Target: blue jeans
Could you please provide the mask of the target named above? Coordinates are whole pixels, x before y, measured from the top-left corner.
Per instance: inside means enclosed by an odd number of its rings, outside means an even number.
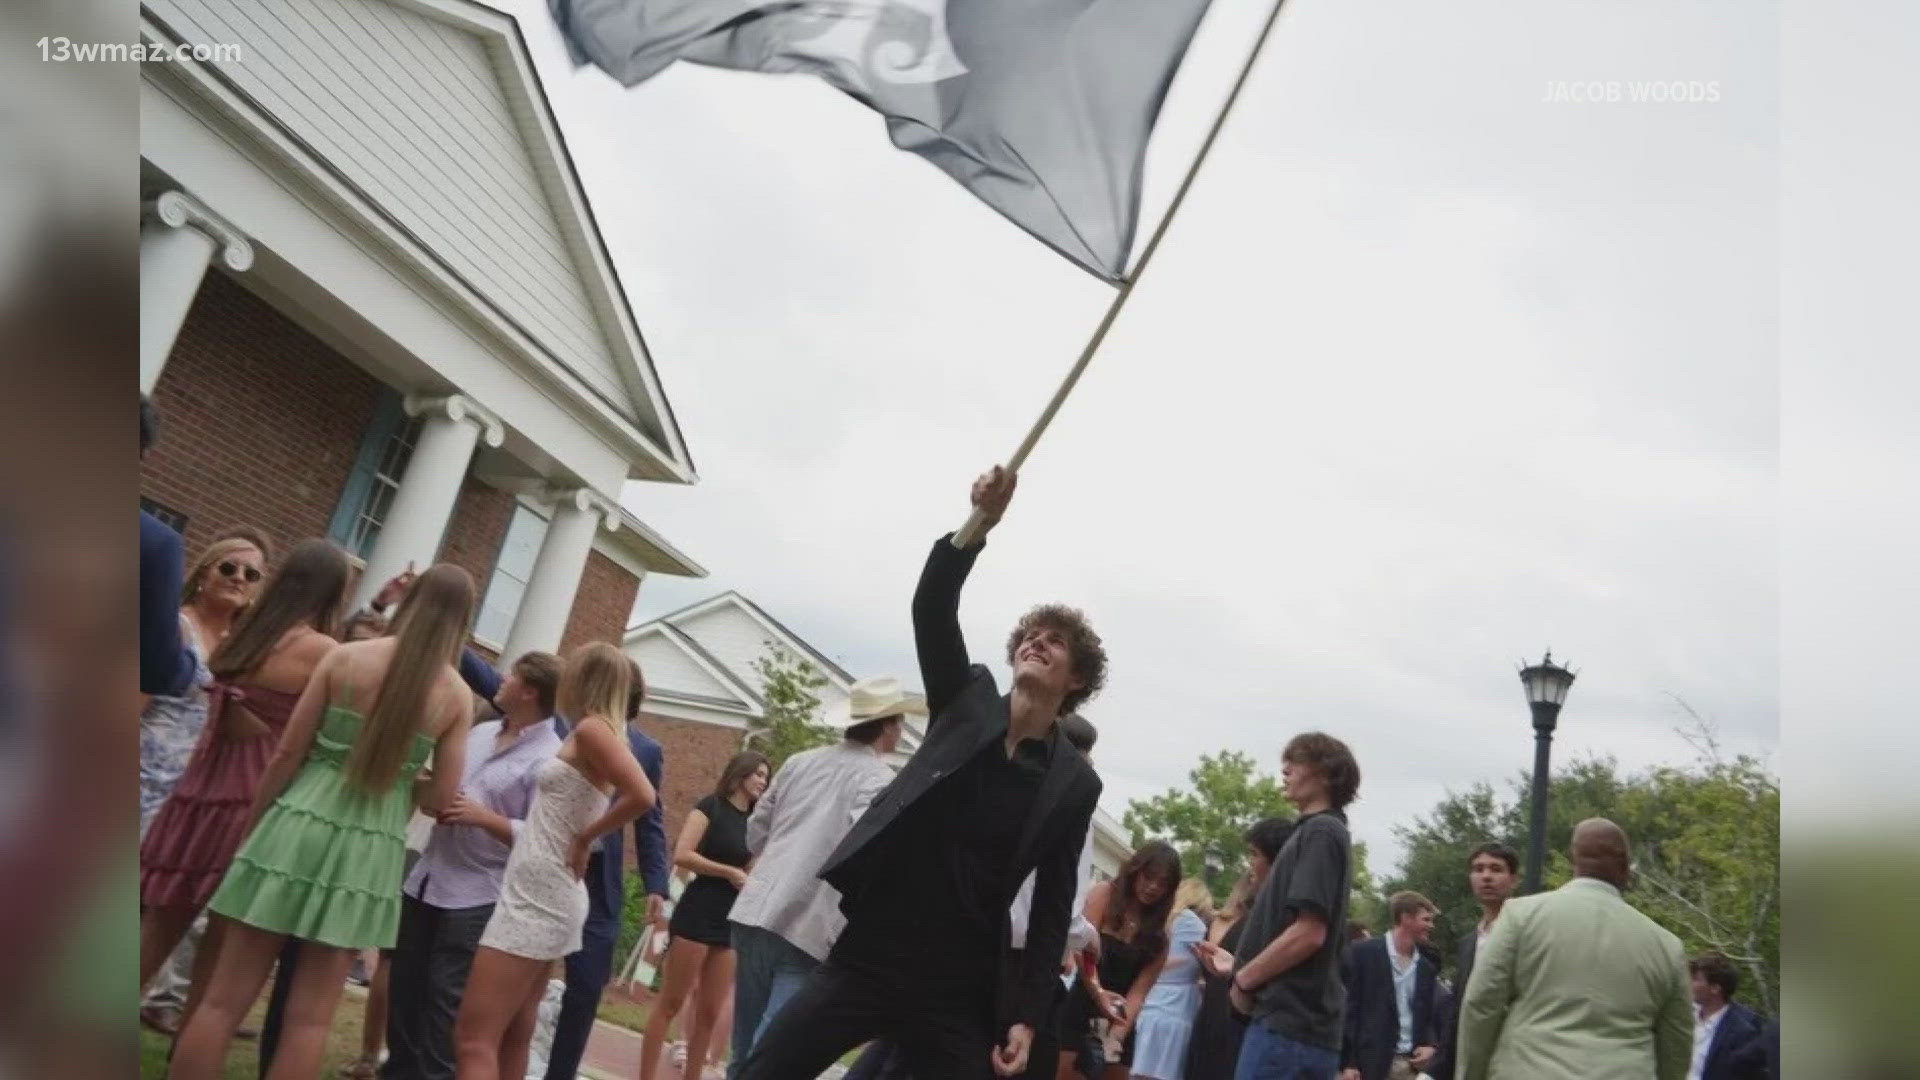
[[[728,1071],[729,1080],[736,1080],[755,1042],[771,1021],[817,969],[821,963],[771,930],[734,923],[730,928],[736,963],[732,1053]]]
[[[1248,1026],[1241,1049],[1234,1080],[1335,1080],[1339,1067],[1339,1056],[1335,1051],[1302,1043],[1275,1032],[1257,1019]]]

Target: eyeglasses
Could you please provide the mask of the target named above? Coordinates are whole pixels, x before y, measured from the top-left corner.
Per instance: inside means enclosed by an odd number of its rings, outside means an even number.
[[[258,583],[262,577],[262,571],[255,566],[241,564],[231,561],[223,561],[217,565],[216,569],[221,576],[231,579],[237,577],[243,577],[247,583]]]

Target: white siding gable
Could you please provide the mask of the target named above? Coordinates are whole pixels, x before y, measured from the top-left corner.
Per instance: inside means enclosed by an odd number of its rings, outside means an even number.
[[[827,675],[804,651],[790,646],[737,603],[729,602],[716,605],[687,617],[672,618],[671,624],[696,642],[745,684],[759,690],[762,682],[752,663],[765,654],[768,641],[812,666],[818,674]],[[849,694],[831,681],[814,691],[821,701],[820,719],[829,721],[846,718],[849,708]]]
[[[346,181],[357,188],[606,404],[658,438],[661,418],[640,413],[554,206],[564,204],[548,186],[556,182],[528,149],[520,108],[502,91],[503,45],[384,0],[150,0],[145,7],[187,42],[240,44],[239,60],[208,64]]]
[[[640,664],[650,692],[658,691],[684,696],[737,702],[741,708],[753,709],[752,703],[742,700],[736,691],[711,674],[679,645],[657,632],[637,636],[629,640],[625,651]]]

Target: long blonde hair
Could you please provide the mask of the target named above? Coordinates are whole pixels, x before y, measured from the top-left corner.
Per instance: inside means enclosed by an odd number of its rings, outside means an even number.
[[[389,664],[346,764],[346,781],[363,792],[376,793],[394,784],[434,688],[449,665],[455,663],[465,642],[476,589],[469,573],[456,565],[444,563],[435,565],[417,578],[401,603],[391,628],[395,643]]]
[[[619,649],[605,642],[590,642],[577,648],[567,657],[559,688],[557,709],[570,723],[579,724],[593,716],[599,716],[617,728],[625,720],[631,681],[630,658]]]
[[[1204,879],[1199,877],[1190,877],[1183,879],[1175,894],[1173,909],[1168,918],[1169,931],[1182,912],[1192,910],[1205,923],[1211,924],[1214,914],[1213,898]]]

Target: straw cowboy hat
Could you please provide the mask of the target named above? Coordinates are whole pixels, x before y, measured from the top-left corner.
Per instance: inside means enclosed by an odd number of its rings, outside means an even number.
[[[928,713],[924,697],[904,691],[898,679],[891,677],[877,677],[859,681],[851,687],[848,718],[841,729],[873,720],[910,714],[923,717]]]

